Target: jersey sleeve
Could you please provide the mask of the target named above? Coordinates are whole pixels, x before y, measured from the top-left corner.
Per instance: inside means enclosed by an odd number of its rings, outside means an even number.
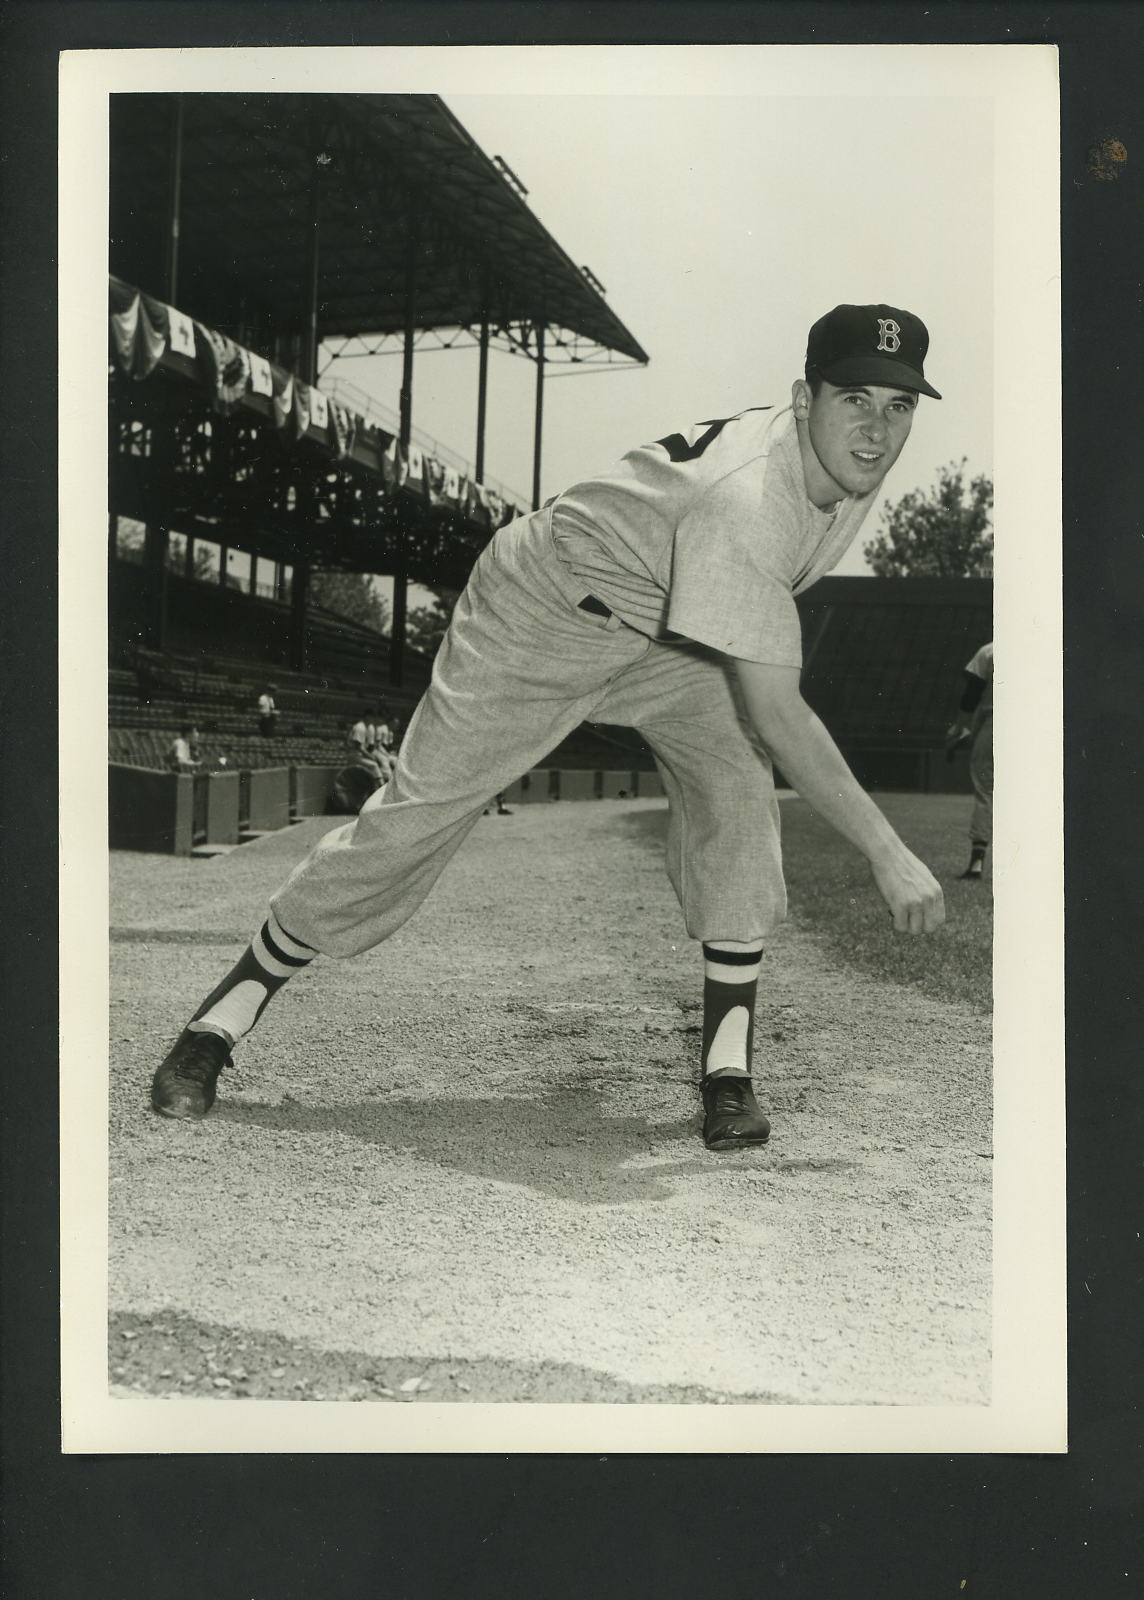
[[[973,713],[981,702],[986,688],[985,680],[981,677],[967,668],[963,674],[963,691],[959,705],[959,710],[968,715]]]
[[[758,514],[758,499],[736,474],[716,484],[695,502],[676,528],[673,544],[666,626],[671,631],[733,657],[767,664],[799,667],[802,663],[801,627],[794,599],[790,554],[780,535],[768,534]]]

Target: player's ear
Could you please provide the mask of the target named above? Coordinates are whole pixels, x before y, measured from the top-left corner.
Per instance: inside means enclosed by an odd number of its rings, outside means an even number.
[[[792,405],[796,419],[801,420],[807,420],[813,397],[809,384],[803,379],[797,379],[792,386]]]

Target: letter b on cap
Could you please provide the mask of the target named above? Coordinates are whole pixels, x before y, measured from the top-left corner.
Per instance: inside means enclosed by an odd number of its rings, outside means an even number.
[[[899,350],[901,342],[900,336],[901,330],[900,325],[893,319],[886,319],[878,318],[880,336],[877,351],[895,353]]]

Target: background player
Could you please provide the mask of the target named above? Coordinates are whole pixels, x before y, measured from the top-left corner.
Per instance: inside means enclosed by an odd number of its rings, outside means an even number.
[[[805,369],[784,409],[761,406],[632,449],[613,469],[574,487],[499,532],[479,557],[435,661],[431,684],[411,720],[389,780],[363,807],[356,821],[326,835],[272,898],[269,916],[247,952],[202,1004],[154,1076],[152,1105],[168,1117],[202,1117],[214,1102],[218,1074],[278,988],[320,953],[344,958],[377,945],[412,915],[490,800],[586,719],[636,727],[656,755],[669,803],[666,865],[690,934],[704,955],[704,1013],[701,1062],[705,1141],[714,1150],[759,1145],[770,1131],[751,1086],[754,1010],[763,943],[787,911],[771,757],[806,801],[864,854],[898,931],[933,931],[945,917],[940,887],[853,778],[838,749],[800,694],[801,634],[794,596],[834,566],[849,547],[909,435],[920,394],[940,397],[922,374],[929,336],[919,318],[891,306],[842,306],[822,317],[810,331]]]
[[[962,880],[981,881],[986,854],[992,838],[993,754],[992,710],[993,670],[993,642],[989,641],[979,649],[967,664],[963,676],[963,691],[958,714],[948,733],[951,749],[968,738],[972,740],[970,755],[970,772],[975,798],[969,829],[971,852],[969,864],[961,876]]]

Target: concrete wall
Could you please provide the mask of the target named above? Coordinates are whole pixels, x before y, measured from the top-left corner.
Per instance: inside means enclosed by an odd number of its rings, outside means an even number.
[[[244,774],[246,793],[245,821],[248,828],[257,832],[277,830],[288,825],[290,820],[290,769],[286,767],[254,769]]]
[[[544,768],[535,768],[515,781],[505,792],[506,801],[511,804],[546,803],[551,798],[552,776],[550,769]]]
[[[596,785],[596,773],[591,771],[575,770],[561,770],[559,774],[559,785],[556,797],[562,800],[591,800],[597,798]]]
[[[109,768],[109,843],[112,848],[189,855],[192,848],[194,776],[112,764]]]
[[[292,813],[296,818],[327,814],[331,791],[334,779],[339,768],[331,765],[302,765],[290,769],[290,802]]]
[[[229,845],[238,844],[243,823],[254,832],[274,831],[287,826],[292,818],[327,814],[335,767],[315,766],[190,774],[179,774],[109,763],[109,842],[112,849],[131,849],[188,855],[195,844]],[[659,775],[619,771],[606,772],[537,768],[520,778],[505,793],[509,804],[549,803],[554,800],[663,796]]]
[[[968,743],[958,750],[950,762],[942,749],[843,749],[843,753],[860,783],[867,789],[904,792],[968,794],[972,791],[969,767]]]
[[[505,799],[510,804],[546,803],[552,800],[574,801],[623,798],[664,798],[664,790],[658,773],[623,770],[556,769],[535,768],[512,784],[505,792]]]
[[[601,782],[601,797],[606,799],[631,798],[636,795],[638,774],[631,771],[604,771],[600,774]]]
[[[212,844],[237,844],[240,836],[240,773],[236,771],[214,772],[204,776],[207,789],[206,814],[206,841]],[[199,781],[205,781],[201,775]]]

